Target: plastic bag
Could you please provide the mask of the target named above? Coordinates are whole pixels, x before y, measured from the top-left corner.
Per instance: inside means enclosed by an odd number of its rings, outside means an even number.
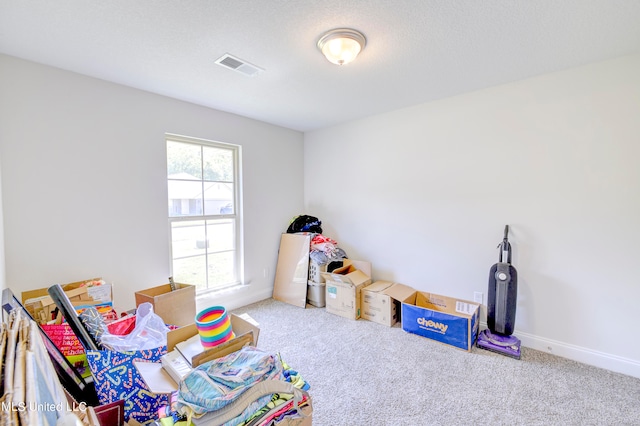
[[[114,335],[124,336],[129,334],[135,329],[136,323],[136,315],[128,315],[121,318],[116,321],[112,322],[107,325],[108,332]]]
[[[100,342],[105,349],[122,352],[152,349],[165,346],[167,342],[167,333],[169,329],[161,318],[153,312],[153,307],[151,303],[146,302],[139,305],[136,312],[136,320],[135,327],[132,332],[124,336],[111,334],[107,329],[103,334]]]

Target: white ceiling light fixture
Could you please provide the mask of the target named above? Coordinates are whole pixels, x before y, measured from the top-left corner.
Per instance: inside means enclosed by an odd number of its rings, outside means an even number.
[[[317,43],[317,46],[327,59],[331,62],[338,65],[345,65],[354,60],[357,56],[364,48],[366,44],[366,39],[364,35],[358,31],[351,29],[342,28],[329,31],[322,36]]]

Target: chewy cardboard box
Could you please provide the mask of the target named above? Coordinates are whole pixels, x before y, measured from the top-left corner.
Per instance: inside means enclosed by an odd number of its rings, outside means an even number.
[[[361,290],[361,317],[367,320],[391,327],[400,320],[401,310],[401,303],[410,298],[416,291],[412,288],[405,285],[388,281],[377,281]]]
[[[196,314],[195,289],[194,285],[175,283],[176,290],[171,291],[171,284],[166,284],[139,291],[135,293],[135,299],[136,307],[142,303],[147,302],[152,303],[154,313],[161,317],[166,324],[178,326],[183,326],[189,324],[194,323]]]
[[[335,270],[331,273],[321,273],[325,280],[325,303],[327,312],[347,318],[356,320],[361,317],[361,290],[371,283],[370,273],[371,267],[369,262],[353,261],[345,259],[344,266]],[[363,271],[366,270],[368,274]]]
[[[453,346],[467,351],[471,350],[477,337],[479,324],[479,305],[472,302],[420,291],[402,303],[401,321],[403,330]]]

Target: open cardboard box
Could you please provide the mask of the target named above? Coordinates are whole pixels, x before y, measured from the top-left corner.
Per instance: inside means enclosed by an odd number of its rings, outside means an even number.
[[[238,315],[231,313],[230,316],[232,328],[236,337],[222,344],[202,352],[195,363],[195,367],[200,363],[223,357],[240,349],[247,344],[257,346],[259,334],[259,325],[247,314]],[[175,392],[178,388],[178,384],[162,366],[160,362],[151,363],[151,362],[135,361],[133,362],[150,391],[156,394],[161,394]],[[182,342],[198,334],[195,323],[167,332],[167,352],[172,352],[178,343]],[[251,339],[247,341],[247,335],[251,335]],[[192,361],[196,360],[195,356]]]
[[[66,284],[62,284],[61,286],[73,306],[97,306],[112,302],[113,298],[112,293],[112,285],[108,283],[95,286],[86,286],[86,284],[95,281],[102,281],[102,278],[92,278],[90,279]],[[35,320],[41,324],[49,323],[53,320],[52,315],[57,306],[48,293],[48,288],[42,288],[38,289],[23,291],[21,295],[23,305]]]
[[[345,259],[342,267],[337,269],[330,273],[324,272],[320,274],[325,278],[325,300],[327,312],[347,318],[356,320],[360,318],[361,314],[361,289],[370,284],[371,284],[371,264],[368,262]]]
[[[194,323],[196,313],[195,292],[195,285],[175,283],[176,290],[171,290],[171,284],[167,284],[162,285],[142,290],[135,292],[135,299],[136,307],[142,303],[147,302],[151,303],[153,306],[154,313],[161,317],[166,324],[178,326],[183,326]]]
[[[401,303],[407,301],[416,291],[412,288],[405,285],[388,281],[377,281],[361,290],[361,317],[367,320],[391,327],[397,322],[399,322],[401,317]]]
[[[479,323],[479,305],[473,302],[435,294],[418,291],[402,303],[402,330],[412,333],[467,351],[471,351],[478,335]]]

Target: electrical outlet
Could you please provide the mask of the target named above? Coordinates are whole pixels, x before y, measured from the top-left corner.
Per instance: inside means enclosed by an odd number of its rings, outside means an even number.
[[[483,304],[483,293],[481,292],[474,292],[473,298],[474,302],[481,304]]]

